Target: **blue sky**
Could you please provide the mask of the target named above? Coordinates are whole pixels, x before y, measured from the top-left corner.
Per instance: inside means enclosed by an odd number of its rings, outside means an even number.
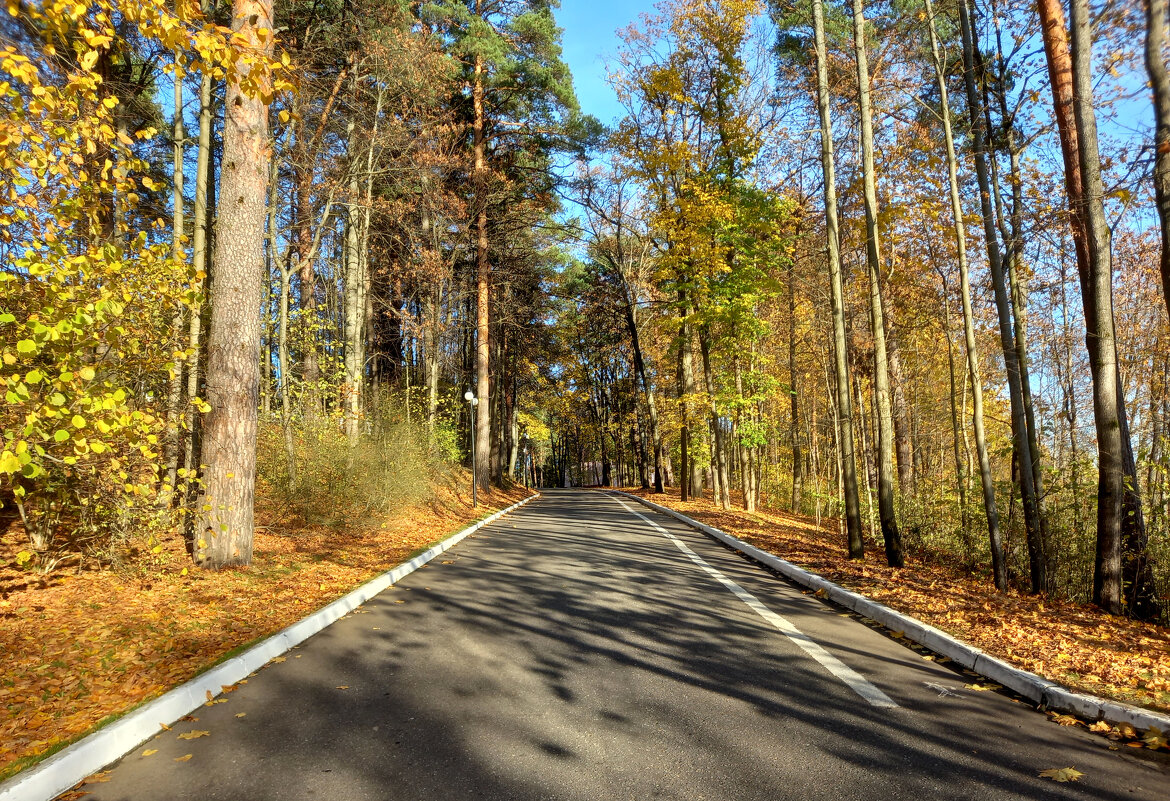
[[[618,42],[615,32],[638,18],[641,13],[653,11],[653,0],[561,0],[561,7],[554,12],[557,23],[564,31],[562,43],[564,59],[571,69],[577,94],[583,113],[595,115],[602,123],[609,124],[622,112],[605,79],[604,58],[616,53]]]

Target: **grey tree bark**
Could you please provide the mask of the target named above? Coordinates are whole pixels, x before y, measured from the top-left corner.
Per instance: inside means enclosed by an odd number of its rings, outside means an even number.
[[[870,83],[865,36],[865,23],[863,0],[852,0],[859,101],[866,229],[867,235],[866,248],[870,287],[870,301],[874,347],[874,391],[877,409],[878,433],[878,489],[879,517],[888,565],[901,568],[904,561],[894,502],[893,419],[880,270],[881,263],[873,145]]]
[[[930,36],[937,83],[940,93],[940,103],[947,157],[950,204],[955,226],[956,244],[968,371],[971,377],[972,391],[972,424],[978,457],[981,483],[995,585],[1001,592],[1007,590],[1007,570],[984,427],[982,387],[972,308],[965,229],[958,177],[958,162],[954,145],[944,65],[941,55],[935,26],[932,0],[926,0]]]
[[[1099,460],[1096,568],[1094,578],[1094,602],[1114,615],[1126,610],[1138,617],[1151,620],[1161,612],[1148,561],[1147,538],[1119,371],[1113,307],[1111,233],[1104,207],[1104,193],[1093,99],[1092,72],[1092,36],[1088,0],[1071,0],[1071,49],[1073,80],[1073,115],[1076,125],[1083,194],[1083,216],[1088,255],[1088,275],[1082,278],[1082,294],[1085,307],[1087,344],[1093,381],[1094,408]]]
[[[210,268],[208,242],[210,238],[209,199],[214,179],[212,172],[211,153],[213,87],[211,75],[205,71],[201,76],[199,97],[200,105],[197,152],[196,183],[193,210],[192,253],[196,279],[194,287],[197,293],[203,294]],[[188,402],[186,409],[186,437],[183,464],[190,480],[197,468],[196,458],[199,420],[196,407],[191,401],[199,395],[200,357],[201,351],[203,303],[201,298],[191,307],[188,329],[188,356],[186,366],[186,395]],[[203,6],[205,15],[209,13],[210,3],[205,0]]]
[[[1031,454],[1021,387],[1020,368],[1013,330],[1012,316],[992,200],[986,145],[987,140],[982,99],[976,85],[976,49],[967,0],[959,0],[959,12],[963,51],[965,86],[971,123],[973,153],[980,192],[980,199],[986,246],[999,322],[1000,337],[1009,389],[1014,452],[1020,467],[1020,485],[1028,547],[1031,584],[1033,592],[1045,592],[1049,585],[1035,488]]]
[[[251,564],[259,377],[260,319],[264,261],[263,244],[269,164],[271,155],[268,126],[268,107],[263,98],[241,91],[241,84],[255,67],[241,60],[228,78],[224,132],[224,150],[215,248],[207,383],[210,411],[206,414],[201,445],[202,483],[196,510],[194,558],[200,567],[215,568]],[[232,29],[260,59],[270,57],[273,50],[272,0],[233,0]]]
[[[488,490],[491,478],[491,451],[492,447],[490,393],[490,324],[489,311],[491,270],[489,260],[489,245],[487,229],[486,191],[487,169],[485,153],[484,63],[481,55],[476,54],[472,89],[474,114],[473,127],[474,172],[477,208],[475,225],[476,237],[476,385],[477,404],[475,410],[476,461],[473,467],[474,479],[481,489]],[[476,11],[480,8],[477,0]]]
[[[173,201],[172,250],[177,275],[185,265],[184,227],[185,223],[184,202],[184,178],[183,165],[185,148],[183,118],[183,71],[180,58],[176,50],[173,78]],[[183,360],[176,359],[171,371],[168,393],[166,439],[166,475],[159,501],[162,508],[169,508],[174,497],[181,457],[180,450],[181,433],[180,428],[183,380]],[[181,301],[177,304],[173,322],[173,330],[176,342],[182,337],[184,305]]]
[[[844,313],[835,173],[823,9],[822,0],[812,0],[815,33],[817,101],[820,124],[821,150],[827,230],[827,249],[830,280],[830,295],[834,342],[834,367],[835,371],[844,502],[849,558],[862,560],[864,553],[854,447],[853,412]]]
[[[1154,145],[1155,153],[1154,176],[1155,199],[1160,221],[1161,239],[1160,269],[1165,300],[1170,313],[1170,72],[1167,67],[1166,50],[1168,43],[1168,25],[1167,18],[1170,7],[1168,0],[1146,0],[1146,12],[1147,24],[1145,48],[1145,61],[1153,95],[1155,115],[1155,132]]]

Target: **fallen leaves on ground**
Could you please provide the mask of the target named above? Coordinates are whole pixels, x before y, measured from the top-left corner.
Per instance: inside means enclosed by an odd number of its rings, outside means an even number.
[[[990,581],[925,554],[908,554],[904,570],[886,567],[880,545],[869,541],[865,560],[849,560],[835,519],[824,519],[819,527],[813,518],[770,509],[750,513],[737,509],[722,511],[705,498],[681,503],[676,489],[661,495],[642,490],[628,490],[718,528],[764,550],[895,609],[918,618],[1012,664],[1079,691],[1164,712],[1170,711],[1170,629],[1106,614],[1096,607],[1014,592],[996,593]],[[1121,729],[1127,739],[1138,737]]]
[[[0,652],[5,654],[0,673],[0,777],[16,772],[16,760],[37,755],[81,735],[106,718],[152,698],[189,679],[233,650],[284,628],[479,517],[529,495],[522,487],[480,498],[480,509],[472,510],[469,499],[452,487],[439,487],[437,497],[424,507],[404,508],[389,517],[368,518],[348,528],[307,526],[288,509],[265,503],[258,490],[254,561],[249,569],[217,572],[184,569],[191,564],[180,535],[164,541],[162,553],[122,570],[63,571],[44,577],[16,567],[16,555],[26,542],[16,521],[0,522]]]
[[[190,740],[197,739],[201,737],[210,736],[210,731],[202,730],[192,730],[192,731],[177,735],[179,740]]]
[[[1078,781],[1084,774],[1071,766],[1066,768],[1044,770],[1039,773],[1039,777],[1051,779],[1057,782],[1063,782]]]
[[[1164,733],[1156,727],[1151,727],[1141,739],[1149,748],[1166,748],[1168,745],[1168,740]]]

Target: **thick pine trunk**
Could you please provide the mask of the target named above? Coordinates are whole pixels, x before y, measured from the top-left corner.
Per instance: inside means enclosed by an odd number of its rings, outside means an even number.
[[[205,417],[201,453],[204,468],[195,528],[194,559],[199,566],[211,568],[250,564],[252,556],[253,520],[259,376],[260,317],[264,261],[263,246],[269,161],[271,157],[266,102],[241,91],[240,84],[254,68],[241,61],[227,84],[224,149],[214,260],[207,382],[210,410]],[[232,28],[261,59],[272,56],[272,0],[234,0]],[[263,39],[257,34],[261,28],[267,31]]]
[[[864,553],[854,447],[853,410],[849,369],[839,246],[839,231],[827,61],[822,0],[812,0],[815,33],[817,100],[820,125],[821,149],[827,230],[827,255],[830,279],[830,298],[833,323],[834,363],[842,472],[843,499],[846,515],[848,554],[851,559],[863,559]]]
[[[866,227],[866,248],[870,287],[871,320],[874,344],[874,387],[878,425],[878,490],[879,516],[888,564],[894,567],[903,567],[904,559],[894,500],[894,430],[880,269],[881,262],[873,146],[868,63],[865,40],[865,24],[863,0],[852,0],[861,129],[861,141]]]

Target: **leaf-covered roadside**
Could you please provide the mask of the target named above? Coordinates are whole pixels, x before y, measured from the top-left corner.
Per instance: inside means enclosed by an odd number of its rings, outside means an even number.
[[[1021,668],[1080,691],[1164,712],[1170,711],[1170,629],[1104,613],[1095,607],[1011,592],[997,594],[989,580],[972,577],[957,566],[934,561],[924,554],[908,554],[906,568],[898,570],[885,566],[879,546],[870,542],[865,561],[848,560],[834,520],[825,520],[819,529],[813,519],[769,508],[753,514],[737,509],[721,511],[705,498],[681,503],[676,489],[660,496],[642,490],[635,493],[688,515],[897,610],[916,617]]]
[[[42,583],[40,575],[18,567],[16,555],[25,540],[15,524],[0,535],[0,648],[5,657],[0,680],[0,776],[10,775],[60,744],[77,738],[107,717],[117,715],[193,677],[239,647],[281,629],[476,518],[524,498],[524,488],[492,493],[473,513],[467,496],[443,487],[428,505],[400,509],[390,517],[367,519],[361,528],[304,527],[284,510],[260,507],[259,518],[266,526],[256,534],[255,562],[250,569],[217,573],[189,570],[190,559],[179,536],[164,541],[162,551],[128,572],[109,570],[50,574]]]

